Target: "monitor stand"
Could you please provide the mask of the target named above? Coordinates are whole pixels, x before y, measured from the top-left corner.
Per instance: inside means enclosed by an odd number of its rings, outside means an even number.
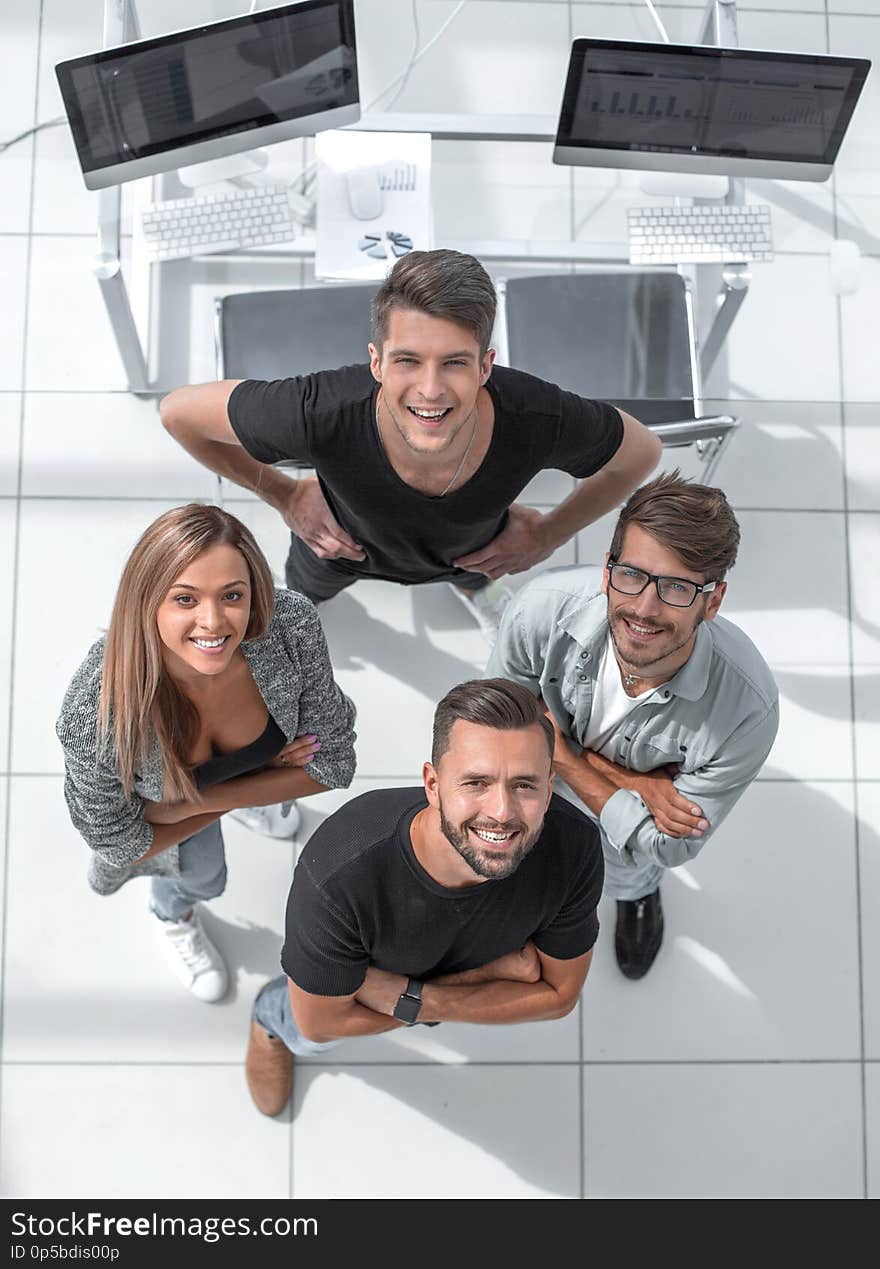
[[[269,165],[269,155],[266,149],[257,149],[245,153],[232,155],[225,158],[182,167],[177,172],[178,179],[185,187],[193,189],[226,181],[249,183],[255,178],[258,184],[259,177]]]
[[[698,198],[723,198],[727,195],[729,187],[729,177],[722,175],[653,171],[645,171],[640,174],[639,184],[643,193],[651,195]]]

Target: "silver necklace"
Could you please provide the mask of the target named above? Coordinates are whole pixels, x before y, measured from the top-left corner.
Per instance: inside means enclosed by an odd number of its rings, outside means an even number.
[[[479,416],[476,401],[471,413],[475,416],[472,431],[467,445],[461,460],[454,474],[444,489],[437,497],[442,498],[447,494],[461,474],[472,447],[475,437],[479,421]],[[381,430],[379,418],[379,397],[377,396],[375,411],[375,420],[378,437],[381,443]]]

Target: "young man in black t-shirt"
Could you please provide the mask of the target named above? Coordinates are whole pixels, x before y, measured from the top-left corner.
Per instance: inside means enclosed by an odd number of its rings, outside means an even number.
[[[496,579],[532,568],[583,527],[621,503],[659,461],[660,441],[632,417],[610,405],[590,401],[515,369],[493,367],[495,352],[489,347],[497,303],[491,278],[473,257],[446,250],[409,253],[399,259],[373,300],[370,363],[271,382],[229,380],[177,389],[161,401],[162,423],[190,453],[214,471],[250,489],[279,511],[293,534],[286,583],[319,603],[364,576],[409,584],[448,580],[491,639],[510,591]],[[575,492],[545,515],[515,502],[533,476],[547,467],[563,470],[581,481]],[[271,464],[290,459],[315,468],[316,476],[294,480]]]
[[[297,865],[288,901],[282,975],[265,986],[256,1000],[246,1063],[247,1084],[262,1113],[277,1115],[288,1101],[292,1082],[293,1053],[310,1056],[348,1037],[379,1034],[401,1026],[448,1021],[502,1024],[560,1018],[572,1011],[584,983],[598,931],[596,911],[603,885],[603,858],[597,829],[585,815],[552,793],[553,728],[528,689],[504,679],[470,681],[452,689],[436,708],[432,759],[423,769],[424,788],[381,789],[358,797],[329,817],[311,837]]]

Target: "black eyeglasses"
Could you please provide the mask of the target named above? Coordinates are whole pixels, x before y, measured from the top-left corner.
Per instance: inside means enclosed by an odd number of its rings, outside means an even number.
[[[700,585],[686,579],[668,576],[653,575],[634,567],[611,560],[607,565],[610,585],[619,593],[635,596],[642,593],[651,582],[655,583],[658,596],[663,602],[671,606],[686,608],[691,606],[700,593],[708,593],[714,590],[719,583],[713,581]]]

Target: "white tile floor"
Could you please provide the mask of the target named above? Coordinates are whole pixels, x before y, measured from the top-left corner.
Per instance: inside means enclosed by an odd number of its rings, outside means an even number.
[[[140,529],[169,504],[216,495],[217,483],[165,437],[151,403],[130,397],[90,269],[94,197],[84,192],[64,130],[46,131],[0,156],[0,570],[0,789],[2,1029],[0,1191],[9,1196],[880,1196],[880,449],[875,318],[880,277],[880,81],[876,66],[832,183],[818,187],[753,185],[749,195],[772,202],[779,258],[755,280],[709,388],[720,397],[743,395],[742,428],[716,475],[738,508],[744,541],[724,610],[755,638],[775,670],[783,700],[781,733],[766,767],[702,857],[664,883],[668,936],[651,976],[635,985],[618,975],[611,945],[612,905],[603,901],[600,943],[580,1009],[562,1022],[505,1029],[456,1026],[347,1043],[324,1060],[300,1063],[292,1116],[267,1122],[249,1104],[241,1068],[252,994],[276,966],[293,850],[226,825],[231,884],[207,920],[233,971],[230,996],[216,1008],[197,1005],[166,974],[152,945],[138,885],[102,901],[85,886],[85,849],[65,815],[53,721],[68,677],[106,621],[121,563]],[[450,685],[481,671],[486,648],[446,589],[364,583],[322,609],[337,676],[359,706],[359,772],[352,791],[417,780],[435,702]],[[583,32],[652,40],[656,33],[641,3],[471,0],[418,68],[396,108],[555,111],[570,39]],[[533,147],[443,143],[435,153],[437,245],[447,237],[618,237],[625,206],[643,200],[634,177],[552,168]],[[60,112],[53,62],[98,45],[101,0],[20,0],[0,21],[10,68],[0,84],[4,137]],[[880,14],[869,0],[742,0],[740,44],[880,55]],[[186,352],[179,378],[211,377],[210,298],[219,291],[297,283],[310,272],[296,264],[281,277],[210,262],[197,265],[191,303],[163,333]],[[413,37],[408,0],[357,0],[365,100],[402,69]],[[828,247],[836,228],[867,252],[859,293],[836,300],[828,283]],[[286,535],[275,513],[230,487],[226,502],[252,526],[278,569]],[[599,559],[610,537],[608,517],[559,552],[558,562]],[[673,38],[692,39],[701,5],[659,5]],[[175,25],[176,3],[140,0],[146,35]],[[423,40],[453,12],[452,0],[420,0]],[[304,806],[306,833],[350,795],[335,791]],[[242,11],[232,0],[201,0],[186,7],[194,22]],[[534,506],[553,505],[571,486],[547,475],[529,493]]]

